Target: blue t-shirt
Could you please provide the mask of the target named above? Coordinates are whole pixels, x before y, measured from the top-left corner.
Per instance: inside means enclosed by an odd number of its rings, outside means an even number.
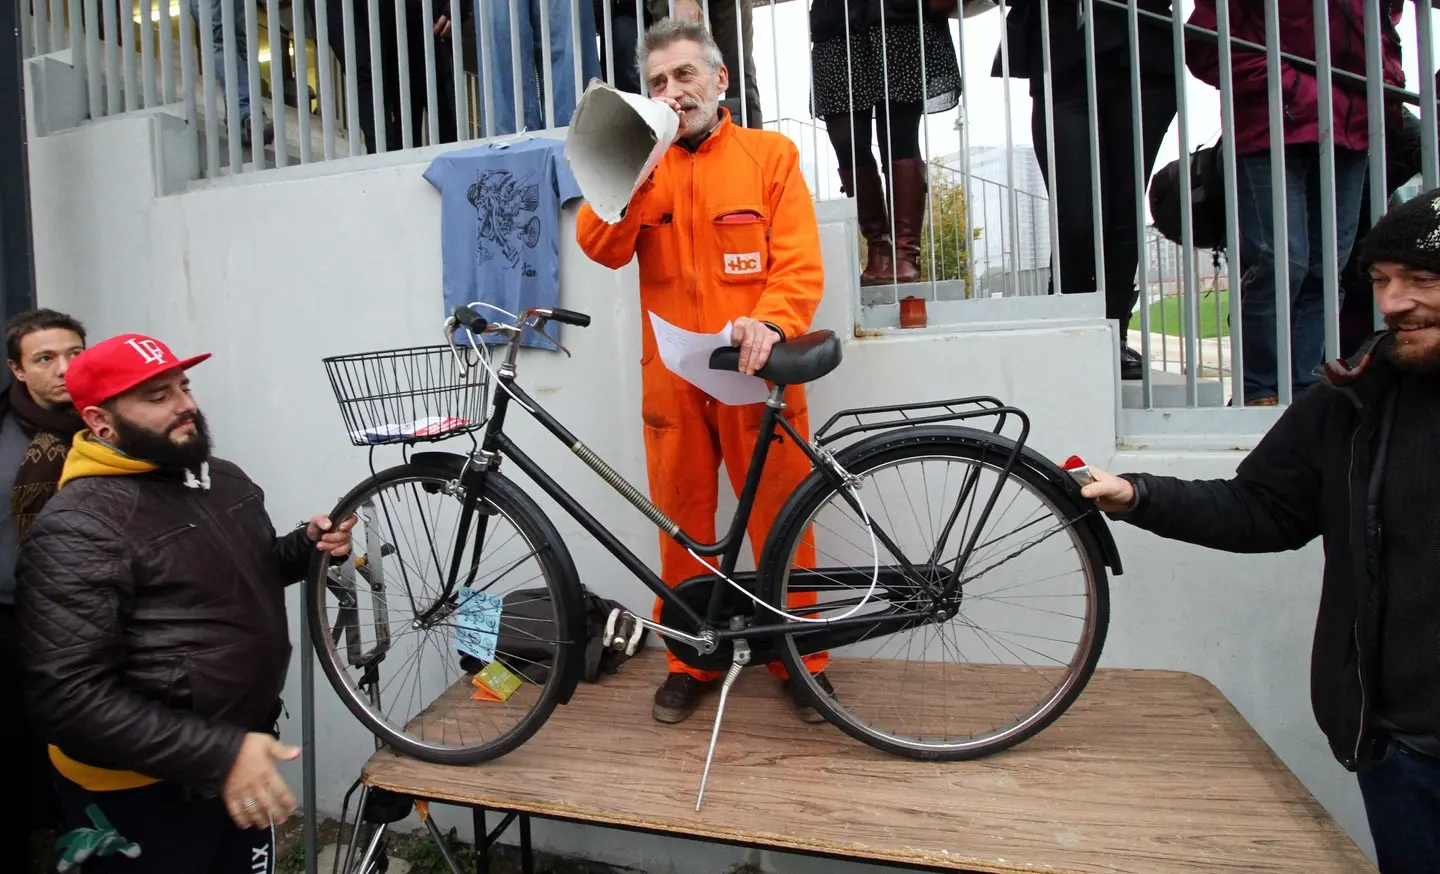
[[[440,193],[444,299],[447,316],[456,307],[480,300],[516,314],[530,307],[556,307],[559,302],[559,227],[561,207],[582,194],[563,156],[564,142],[544,137],[456,150],[437,157],[423,175]],[[537,332],[526,331],[522,345],[551,349],[556,347]],[[477,308],[486,319],[502,318],[496,313]],[[558,338],[558,325],[551,323],[545,329]],[[500,343],[504,338],[492,335],[489,339]]]

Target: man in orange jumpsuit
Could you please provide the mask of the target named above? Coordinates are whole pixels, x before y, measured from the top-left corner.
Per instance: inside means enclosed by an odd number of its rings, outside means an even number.
[[[718,104],[729,82],[720,51],[702,24],[666,18],[647,31],[642,49],[642,74],[651,94],[680,115],[678,139],[633,197],[619,223],[607,225],[585,204],[579,214],[577,235],[580,246],[595,261],[616,270],[638,255],[642,309],[684,329],[712,334],[733,321],[733,343],[741,348],[741,370],[752,375],[764,365],[774,344],[807,332],[824,287],[816,217],[794,144],[782,134],[739,127]],[[642,412],[651,500],[694,539],[715,541],[719,464],[722,459],[734,490],[741,490],[765,405],[724,406],[669,371],[658,356],[649,316],[642,318]],[[747,530],[757,557],[780,507],[810,470],[810,460],[786,437],[770,450]],[[653,717],[672,724],[686,719],[722,674],[692,669],[669,654],[669,675],[655,694]],[[661,534],[661,576],[670,587],[707,570],[673,539]],[[808,415],[803,387],[787,388],[785,414],[799,433],[808,437]],[[806,664],[826,693],[834,694],[823,672],[828,654],[807,657]],[[814,548],[807,540],[796,553],[796,565],[814,566]],[[797,715],[809,722],[823,721],[823,716],[796,700]],[[792,598],[791,607],[814,604],[814,593]],[[770,671],[784,680],[784,669],[776,662]]]

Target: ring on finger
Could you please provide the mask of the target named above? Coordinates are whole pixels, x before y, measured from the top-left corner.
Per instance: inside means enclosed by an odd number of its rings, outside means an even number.
[[[256,800],[250,799],[243,802],[242,807],[243,809],[248,810],[253,809],[257,804]]]

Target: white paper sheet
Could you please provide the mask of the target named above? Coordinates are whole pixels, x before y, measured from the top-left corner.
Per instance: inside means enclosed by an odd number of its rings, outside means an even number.
[[[709,369],[709,361],[712,351],[718,347],[731,345],[732,323],[727,323],[721,331],[713,334],[698,333],[678,328],[652,312],[649,315],[656,340],[658,355],[669,370],[722,403],[728,405],[740,405],[765,402],[769,395],[769,388],[763,379],[730,371],[717,371]]]

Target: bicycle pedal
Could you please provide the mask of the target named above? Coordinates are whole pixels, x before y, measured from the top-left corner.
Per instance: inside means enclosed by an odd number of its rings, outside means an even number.
[[[629,656],[633,656],[644,633],[644,628],[635,616],[619,608],[614,608],[607,617],[604,640],[607,647],[623,652]]]

